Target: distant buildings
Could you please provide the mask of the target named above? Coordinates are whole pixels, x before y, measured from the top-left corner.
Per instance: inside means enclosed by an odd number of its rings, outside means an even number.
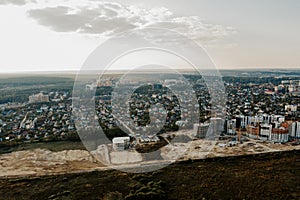
[[[273,115],[262,114],[255,116],[246,116],[240,115],[236,116],[232,119],[226,119],[224,123],[223,122],[221,118],[211,118],[210,124],[195,124],[193,129],[197,131],[196,138],[209,138],[209,136],[217,134],[217,135],[224,131],[228,135],[236,135],[240,131],[245,133],[248,137],[261,140],[279,143],[283,143],[288,142],[290,138],[293,139],[300,139],[300,122],[294,122],[290,124],[285,121],[285,117],[280,115]],[[224,128],[224,130],[222,126],[224,124]]]
[[[260,113],[259,115],[251,116],[246,116],[240,115],[236,116],[232,119],[227,119],[225,123],[225,131],[227,135],[236,135],[237,131],[245,131],[246,135],[251,138],[267,141],[282,143],[288,142],[290,138],[293,139],[300,139],[300,122],[287,123],[284,116],[280,115],[271,115]]]
[[[280,85],[274,87],[274,91],[277,92],[284,92],[282,93],[286,92],[290,93],[296,96],[299,96],[300,88],[300,81],[298,80],[285,80],[283,81],[282,81]]]
[[[285,105],[285,111],[296,112],[297,112],[297,110],[298,106],[296,105]]]
[[[86,90],[88,90],[92,91],[97,89],[97,87],[108,86],[112,86],[114,85],[116,81],[112,78],[103,78],[102,76],[102,79],[97,80],[94,82],[90,84],[87,84],[86,86]]]
[[[113,150],[122,152],[132,146],[135,142],[143,145],[147,143],[160,142],[158,137],[143,135],[147,126],[151,128],[160,127],[160,123],[164,123],[164,131],[173,131],[178,128],[191,129],[195,121],[183,120],[182,114],[183,107],[179,103],[200,112],[199,120],[203,122],[210,118],[210,122],[197,124],[194,125],[195,137],[200,139],[233,138],[245,133],[248,137],[263,140],[282,143],[295,140],[300,140],[300,118],[300,105],[298,95],[300,88],[300,81],[283,80],[277,87],[272,83],[252,83],[233,81],[225,83],[228,94],[226,113],[227,118],[225,122],[222,118],[211,117],[217,115],[212,113],[213,108],[209,99],[209,92],[206,88],[203,80],[197,78],[195,91],[198,97],[199,104],[192,102],[188,92],[184,90],[175,95],[165,90],[165,86],[184,85],[184,80],[171,79],[145,87],[148,91],[131,93],[131,99],[128,103],[130,109],[119,110],[117,118],[124,119],[124,113],[129,115],[134,120],[129,120],[127,126],[132,127],[133,131],[141,135],[131,142],[129,138],[113,138]],[[1,116],[0,125],[1,140],[12,140],[16,138],[23,140],[44,138],[51,140],[64,139],[77,132],[71,116],[74,109],[78,112],[82,112],[81,121],[85,130],[95,129],[95,125],[90,125],[91,117],[83,115],[87,109],[84,105],[77,110],[71,106],[71,100],[78,97],[72,97],[70,91],[50,91],[47,95],[40,93],[29,96],[29,103],[10,103],[0,104],[0,111]],[[114,129],[120,125],[111,112],[112,108],[111,103],[112,95],[108,86],[113,86],[118,80],[114,78],[102,78],[84,86],[88,90],[93,90],[103,86],[106,92],[95,97],[96,118],[106,129]],[[148,116],[150,110],[158,116],[154,124],[150,127],[151,120]],[[131,85],[139,82],[125,79],[122,83]],[[124,98],[124,92],[113,94],[120,99]],[[117,109],[122,108],[121,101],[115,101]],[[150,106],[158,103],[165,106],[154,108]],[[164,116],[165,112],[168,114],[165,122],[159,117]],[[189,115],[197,117],[198,112],[192,111]],[[176,95],[182,96],[181,102],[178,102]],[[51,100],[51,103],[40,103]],[[289,121],[288,125],[285,120]]]
[[[29,103],[33,103],[44,102],[49,102],[49,96],[47,95],[42,94],[44,93],[40,93],[38,94],[37,94],[29,96]]]
[[[86,90],[88,90],[92,91],[96,89],[97,87],[98,86],[94,83],[90,84],[87,84],[86,86]]]
[[[289,130],[283,123],[279,126],[274,128],[272,124],[252,125],[248,125],[246,129],[246,134],[248,137],[262,140],[266,141],[270,141],[280,143],[284,143],[289,141]]]
[[[237,129],[243,129],[247,128],[248,125],[267,124],[274,123],[281,123],[285,121],[285,117],[280,115],[276,115],[258,114],[260,115],[250,116],[238,115],[233,118],[234,119],[228,119],[226,120],[227,134],[230,134],[230,132],[235,132],[232,130]]]

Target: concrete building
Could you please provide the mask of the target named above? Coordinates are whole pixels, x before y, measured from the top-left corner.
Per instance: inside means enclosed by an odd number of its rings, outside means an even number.
[[[130,138],[128,137],[115,137],[115,139],[114,137],[112,141],[113,143],[113,150],[116,151],[123,151],[129,148],[130,142]]]
[[[287,128],[281,127],[279,128],[273,128],[272,131],[270,140],[274,142],[276,142],[283,143],[288,142],[289,136],[289,130]]]
[[[198,124],[194,124],[193,129],[194,127],[194,131],[196,134],[195,136],[200,139],[204,139],[206,137],[210,124],[208,123],[202,123]]]
[[[290,124],[289,129],[289,134],[291,138],[295,138],[296,136],[296,122],[294,122]]]
[[[297,139],[300,139],[300,122],[296,122],[295,138]]]
[[[248,125],[246,129],[247,133],[247,136],[251,138],[255,138],[257,139],[259,137],[260,129],[258,125]]]
[[[221,118],[211,118],[210,120],[210,124],[209,129],[208,129],[206,138],[211,139],[213,139],[221,134],[224,130],[224,120]]]
[[[236,116],[236,128],[238,129],[242,128],[246,128],[246,121],[245,116],[239,115],[241,116]]]
[[[277,122],[281,123],[285,121],[285,117],[281,115],[271,115],[271,123]]]
[[[272,117],[269,115],[265,114],[264,113],[262,117],[263,117],[262,123],[266,123],[267,124],[271,123],[271,121]]]
[[[298,107],[297,105],[285,105],[285,111],[287,111],[296,112]]]
[[[293,139],[300,139],[300,122],[293,122],[293,123],[289,125],[289,130],[288,128],[289,132],[289,136]]]
[[[273,125],[267,124],[262,124],[260,128],[259,139],[264,140],[271,140],[272,126]]]
[[[229,135],[236,135],[236,119],[230,119],[232,120],[227,120],[226,123],[226,133]]]
[[[259,119],[258,121],[255,117],[249,116],[237,115],[235,121],[236,119],[235,125],[236,123],[236,128],[238,129],[242,128],[243,129],[245,128],[253,122],[255,122],[255,123],[259,121]]]
[[[300,139],[300,122],[296,122],[296,128],[295,137],[298,139]]]
[[[36,95],[29,96],[29,103],[33,103],[44,102],[49,102],[49,96],[47,95],[42,94],[44,93],[40,93],[38,94],[34,94]]]

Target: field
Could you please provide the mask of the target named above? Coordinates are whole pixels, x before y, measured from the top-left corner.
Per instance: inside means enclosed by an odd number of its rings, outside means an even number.
[[[36,177],[26,177],[0,180],[0,199],[69,199],[277,199],[300,199],[300,151],[288,151],[286,152],[280,152],[252,155],[221,158],[211,158],[203,160],[192,160],[176,163],[165,168],[151,173],[143,174],[131,174],[113,170],[101,171],[97,171],[86,173]]]

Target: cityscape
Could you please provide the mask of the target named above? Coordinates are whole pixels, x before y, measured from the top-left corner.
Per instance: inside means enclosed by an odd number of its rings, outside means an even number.
[[[171,140],[173,132],[184,130],[194,130],[193,134],[189,135],[191,140],[196,138],[201,139],[208,137],[209,127],[213,129],[213,137],[225,146],[241,143],[245,140],[252,139],[284,145],[294,146],[299,144],[300,134],[300,107],[299,103],[300,95],[300,80],[287,77],[262,77],[260,81],[255,82],[252,78],[244,78],[243,82],[238,82],[238,78],[224,77],[224,83],[227,94],[226,113],[225,118],[211,116],[211,105],[209,99],[209,92],[200,76],[186,74],[185,78],[191,82],[196,90],[200,110],[198,120],[190,121],[183,121],[178,99],[165,85],[179,85],[183,82],[179,80],[167,79],[162,82],[142,86],[132,94],[129,104],[130,111],[116,111],[121,116],[113,116],[111,96],[118,78],[110,76],[101,80],[97,80],[93,83],[87,84],[85,88],[86,92],[96,90],[95,102],[97,118],[106,135],[113,143],[114,149],[118,151],[148,143],[153,144]],[[0,145],[7,146],[28,143],[70,140],[79,140],[72,114],[72,100],[80,98],[72,96],[70,90],[42,91],[35,94],[28,94],[26,102],[8,102],[1,104],[0,135]],[[150,110],[158,116],[166,115],[165,123],[157,116],[154,123],[149,126],[150,122],[149,112],[150,106],[159,104],[164,106]],[[192,106],[188,93],[183,91],[182,96],[189,97],[182,100],[183,104]],[[163,124],[162,129],[156,134],[152,133],[146,134],[146,127],[153,132]],[[131,119],[130,123],[124,118],[125,112],[129,112]],[[123,124],[130,130],[129,134],[119,128]],[[87,130],[92,128],[87,125],[83,127]],[[125,125],[120,119],[126,120]],[[197,118],[195,110],[193,117]],[[263,82],[264,78],[268,82]]]
[[[216,0],[104,0],[0,0],[0,200],[202,200],[300,200],[300,194],[300,25],[300,0],[256,0],[246,1],[228,0],[224,1]]]

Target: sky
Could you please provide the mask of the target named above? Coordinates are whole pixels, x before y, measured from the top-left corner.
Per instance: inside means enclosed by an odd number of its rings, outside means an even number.
[[[93,51],[104,42],[115,35],[127,31],[139,30],[150,26],[159,27],[163,26],[176,31],[202,45],[219,69],[272,68],[300,68],[300,11],[300,1],[296,0],[182,0],[116,0],[112,1],[82,0],[0,0],[0,72],[6,72],[78,70]],[[172,65],[184,65],[179,60],[170,58]],[[178,39],[177,43],[179,47],[184,44]],[[110,48],[118,48],[117,44]]]

